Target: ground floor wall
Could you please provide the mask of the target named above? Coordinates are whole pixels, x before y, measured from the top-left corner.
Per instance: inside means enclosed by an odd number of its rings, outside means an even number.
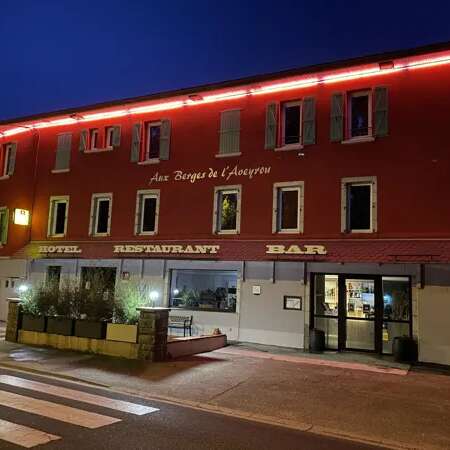
[[[42,259],[31,261],[25,264],[6,262],[7,268],[2,268],[6,261],[0,261],[0,275],[14,273],[25,276],[34,284],[44,282],[48,267],[57,265],[61,266],[61,279],[77,281],[83,267],[114,267],[117,273],[117,282],[138,281],[147,283],[156,294],[155,306],[169,306],[172,270],[225,270],[236,271],[238,275],[236,311],[228,312],[172,308],[171,315],[193,315],[193,335],[211,334],[217,327],[227,335],[228,340],[292,347],[300,349],[309,347],[311,284],[311,276],[315,273],[405,276],[411,280],[412,305],[412,331],[419,344],[419,359],[424,362],[450,364],[450,328],[447,321],[450,316],[450,265],[416,264],[348,264],[316,262],[274,261],[210,261],[143,259],[130,259],[91,260],[77,259]],[[296,308],[286,308],[286,298],[293,299]],[[172,330],[173,333],[183,334],[181,330]]]
[[[27,264],[26,260],[12,259],[8,259],[0,259],[0,321],[6,321],[7,317],[8,305],[7,299],[13,297],[17,296],[21,282],[27,278]]]

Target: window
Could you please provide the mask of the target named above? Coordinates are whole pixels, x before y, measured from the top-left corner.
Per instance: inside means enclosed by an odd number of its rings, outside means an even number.
[[[161,127],[161,122],[153,122],[147,124],[147,133],[145,153],[145,160],[158,159],[160,155],[160,149]]]
[[[159,190],[150,190],[146,191],[138,191],[137,195],[135,227],[135,234],[140,235],[149,235],[157,233],[159,208]]]
[[[49,286],[59,288],[61,275],[61,266],[48,266],[47,269],[46,280],[46,284]]]
[[[214,270],[177,270],[171,270],[170,306],[174,308],[180,308],[192,310],[234,312],[236,311],[237,297],[238,275],[238,271]]]
[[[59,134],[57,138],[57,145],[55,161],[55,166],[52,172],[56,173],[61,172],[66,172],[70,170],[70,166],[72,135],[71,133],[66,133],[62,134]]]
[[[106,130],[105,135],[106,145],[105,145],[107,149],[113,148],[114,143],[114,139],[115,127],[107,127]]]
[[[63,197],[51,197],[50,200],[49,218],[48,225],[48,236],[55,237],[62,237],[66,235],[69,200],[69,197],[65,196]]]
[[[6,178],[10,176],[14,173],[16,153],[16,143],[9,143],[5,144],[1,147],[0,156],[0,178],[4,177]]]
[[[96,236],[105,236],[110,234],[111,216],[112,198],[112,194],[94,194],[92,198],[91,211],[90,234]]]
[[[345,232],[372,232],[376,231],[376,178],[373,177],[358,179],[344,179],[342,182],[342,201],[343,205],[342,218],[342,230]]]
[[[221,113],[220,133],[219,154],[218,156],[234,155],[235,156],[240,154],[240,110],[233,110],[229,111],[225,111]]]
[[[239,233],[240,227],[240,206],[241,198],[240,194],[241,190],[240,186],[231,186],[229,187],[219,187],[215,189],[214,213],[213,224],[215,233],[226,234],[234,234]]]
[[[90,143],[89,148],[92,150],[98,149],[99,147],[99,130],[97,129],[91,129],[89,132],[89,137]]]
[[[372,128],[371,93],[370,91],[360,91],[360,92],[349,93],[348,110],[348,137],[352,138],[372,135]]]
[[[282,146],[297,145],[301,144],[301,102],[298,101],[294,102],[282,103]]]
[[[7,241],[8,232],[9,218],[9,212],[8,208],[4,207],[0,208],[0,245],[6,245]]]
[[[296,233],[303,232],[303,182],[296,182],[294,183],[278,183],[274,184],[273,213],[273,232],[288,233]]]

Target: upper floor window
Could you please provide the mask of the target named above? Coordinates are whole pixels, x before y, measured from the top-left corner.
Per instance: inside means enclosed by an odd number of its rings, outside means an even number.
[[[240,154],[240,110],[229,110],[221,113],[220,130],[219,155],[216,156],[236,156]]]
[[[61,197],[50,197],[50,203],[48,225],[48,237],[65,237],[67,229],[67,224],[69,201],[69,196],[63,196]]]
[[[13,175],[15,169],[16,151],[16,143],[8,143],[0,146],[0,178],[6,178]]]
[[[57,140],[57,146],[55,158],[55,166],[52,172],[55,173],[62,172],[66,172],[70,170],[71,149],[72,137],[72,133],[64,133],[58,135]]]
[[[273,232],[286,233],[298,233],[303,232],[303,182],[287,182],[285,183],[278,183],[274,184],[273,213]]]
[[[290,150],[301,149],[303,145],[308,145],[315,144],[316,138],[316,115],[315,98],[311,97],[306,97],[301,100],[290,101],[279,104],[277,103],[271,103],[267,105],[266,112],[265,149],[274,150]]]
[[[121,139],[121,126],[109,126],[105,128],[94,128],[87,130],[81,130],[80,137],[79,148],[80,152],[95,152],[111,150],[115,147],[119,147]]]
[[[105,194],[93,194],[91,204],[90,235],[97,236],[106,236],[110,234],[111,220],[112,198],[112,193],[107,193]]]
[[[351,92],[346,94],[339,92],[332,95],[331,100],[330,129],[330,138],[331,142],[353,143],[373,141],[375,137],[380,137],[388,135],[388,91],[386,87],[375,87],[377,88]]]
[[[132,162],[137,162],[141,164],[148,164],[157,163],[161,160],[168,160],[169,156],[171,132],[171,122],[167,118],[160,121],[156,121],[148,122],[143,125],[142,123],[137,123],[133,125],[132,133],[131,154],[130,158]]]
[[[140,235],[148,235],[157,234],[159,209],[159,190],[144,190],[137,193],[136,207],[135,230],[135,234]]]
[[[9,212],[8,208],[4,207],[0,207],[0,245],[6,245],[7,241],[8,234],[9,216]]]
[[[341,183],[342,195],[342,212],[341,231],[343,232],[360,233],[377,232],[377,209],[376,194],[377,188],[376,177],[368,177],[366,178],[344,178]]]
[[[226,234],[237,234],[240,230],[240,215],[241,193],[241,186],[224,186],[224,187],[215,187],[214,206],[213,229],[213,233]]]

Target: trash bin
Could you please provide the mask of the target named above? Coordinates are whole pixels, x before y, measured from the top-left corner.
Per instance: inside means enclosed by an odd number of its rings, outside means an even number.
[[[393,352],[394,360],[398,362],[410,362],[408,363],[416,362],[418,358],[418,350],[416,341],[412,338],[407,336],[396,336],[393,341]]]
[[[325,349],[325,335],[324,331],[316,329],[312,329],[310,332],[310,339],[309,348],[310,352],[315,353],[322,353]]]

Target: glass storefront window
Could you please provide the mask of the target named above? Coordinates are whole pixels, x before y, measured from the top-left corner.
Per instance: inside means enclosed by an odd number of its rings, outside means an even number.
[[[317,274],[315,277],[315,315],[322,316],[322,315],[329,316],[338,316],[338,275],[325,275]]]
[[[384,320],[396,320],[407,321],[409,320],[410,298],[410,284],[408,278],[400,277],[383,277],[383,299],[384,305],[383,316]]]
[[[171,281],[170,302],[170,307],[194,310],[236,312],[238,272],[234,271],[202,270],[191,270],[177,269],[172,271]]]

